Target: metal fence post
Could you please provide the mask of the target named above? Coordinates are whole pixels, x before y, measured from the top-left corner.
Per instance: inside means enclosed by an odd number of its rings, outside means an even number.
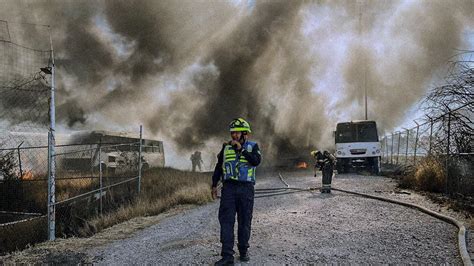
[[[446,106],[448,109],[449,110],[448,115],[447,135],[447,141],[446,160],[446,191],[449,195],[449,181],[450,177],[449,172],[449,166],[450,148],[450,139],[451,121],[451,110]]]
[[[385,151],[386,153],[385,160],[388,165],[389,160],[388,153],[388,136],[385,136]]]
[[[143,128],[141,124],[140,127],[140,137],[139,148],[138,165],[138,194],[140,194],[141,189],[141,185],[142,167],[142,161],[141,157],[142,149],[142,142]]]
[[[407,134],[406,138],[407,138],[406,144],[405,159],[405,164],[408,165],[408,154],[409,138],[409,129],[406,129],[406,134]]]
[[[401,131],[398,132],[398,136],[397,151],[397,156],[396,163],[398,166],[399,160],[399,156],[401,137]]]
[[[103,174],[102,164],[101,151],[101,139],[100,139],[98,147],[98,152],[99,170],[99,178],[100,194],[99,207],[100,215],[104,214],[103,213]]]
[[[48,149],[49,153],[48,157],[49,161],[48,182],[48,240],[55,240],[55,176],[56,172],[55,153],[55,71],[54,54],[52,42],[51,31],[50,33],[51,59],[51,63],[49,67],[51,72],[51,82],[50,109],[50,126],[48,142]]]
[[[19,165],[20,179],[24,178],[23,177],[23,173],[22,164],[21,155],[20,148],[24,142],[23,140],[17,147],[18,159]]]
[[[432,145],[432,141],[433,125],[433,119],[431,117],[427,116],[429,118],[430,124],[430,129],[429,142],[429,146],[428,155],[431,155]]]
[[[390,162],[392,166],[393,164],[393,155],[394,139],[394,132],[392,132],[391,145],[391,149]]]
[[[415,144],[414,149],[414,165],[416,165],[416,159],[417,151],[417,147],[419,135],[419,124],[415,121],[414,121],[416,124],[417,125],[416,130]]]

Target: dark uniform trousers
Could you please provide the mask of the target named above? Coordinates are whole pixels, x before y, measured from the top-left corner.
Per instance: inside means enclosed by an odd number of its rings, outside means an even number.
[[[323,187],[329,187],[329,189],[331,185],[333,172],[334,168],[333,164],[329,163],[325,163],[323,167],[322,168],[322,181]]]
[[[220,236],[220,240],[222,244],[222,248],[221,257],[230,257],[234,255],[234,232],[235,216],[237,213],[238,227],[238,247],[240,254],[246,253],[249,246],[248,242],[250,237],[254,198],[254,184],[251,182],[241,182],[229,180],[223,182],[220,202],[219,215],[218,215],[221,228]]]

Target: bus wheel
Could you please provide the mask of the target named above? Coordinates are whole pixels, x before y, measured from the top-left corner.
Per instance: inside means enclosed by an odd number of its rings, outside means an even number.
[[[338,175],[339,174],[343,174],[344,173],[344,169],[342,165],[338,164],[336,167]]]
[[[371,164],[372,174],[377,175],[381,174],[380,173],[379,166],[379,158],[374,158],[371,160]]]

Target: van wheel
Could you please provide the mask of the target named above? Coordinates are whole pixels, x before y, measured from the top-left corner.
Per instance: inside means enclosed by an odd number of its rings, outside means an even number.
[[[372,174],[377,175],[381,174],[380,173],[379,164],[379,158],[373,158],[372,163],[371,161]]]
[[[337,168],[337,172],[338,174],[342,174],[345,173],[344,168],[342,165],[337,165],[336,168]]]

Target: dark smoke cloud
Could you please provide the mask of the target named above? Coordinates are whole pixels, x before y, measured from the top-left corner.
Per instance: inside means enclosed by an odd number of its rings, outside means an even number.
[[[312,61],[306,54],[308,48],[299,32],[301,25],[300,11],[302,2],[273,1],[257,3],[252,12],[245,17],[222,41],[214,44],[211,51],[199,64],[206,66],[211,64],[218,72],[202,80],[202,73],[196,73],[193,91],[207,91],[207,95],[197,104],[192,104],[192,110],[186,110],[188,103],[197,101],[192,91],[175,95],[168,107],[159,110],[158,115],[150,120],[154,130],[165,129],[167,135],[172,135],[175,141],[183,148],[195,148],[203,145],[205,140],[222,136],[230,120],[237,117],[246,117],[254,127],[256,136],[266,136],[260,140],[267,149],[268,154],[278,151],[286,151],[307,146],[319,141],[326,122],[324,113],[318,114],[316,106],[321,106],[321,100],[310,91],[313,85],[309,78]],[[191,115],[185,118],[180,115],[168,116],[178,108]],[[268,80],[273,75],[276,80]],[[301,109],[308,112],[302,114]]]
[[[11,1],[0,2],[0,18],[52,24],[58,70],[58,120],[71,128],[126,127],[142,123],[157,136],[173,140],[182,151],[199,148],[212,142],[219,142],[227,138],[226,126],[234,117],[244,117],[252,123],[255,136],[268,154],[295,153],[309,146],[328,148],[332,146],[330,133],[340,115],[354,119],[363,119],[363,88],[367,87],[369,94],[369,119],[375,119],[386,129],[396,126],[405,113],[424,93],[433,77],[461,44],[463,30],[472,26],[473,2],[469,0],[447,1],[258,1],[244,7],[221,1],[59,1]],[[24,26],[24,41],[44,40],[44,32]]]
[[[155,74],[164,70],[175,63],[178,51],[174,46],[167,25],[175,24],[178,18],[171,15],[168,6],[171,2],[149,2],[136,1],[107,1],[105,8],[105,12],[106,18],[114,32],[124,37],[128,42],[134,42],[134,49],[128,60],[124,61],[117,70],[123,75],[129,76],[132,82],[136,82],[151,74]]]
[[[59,104],[69,111],[58,113],[59,119],[69,124],[78,126],[87,120],[87,113],[106,112],[124,104],[135,104],[149,88],[146,79],[168,72],[174,72],[185,63],[186,59],[196,55],[199,42],[218,30],[235,8],[225,3],[220,2],[198,3],[194,2],[158,1],[45,1],[2,1],[1,5],[0,16],[8,20],[34,22],[51,25],[56,54],[58,98]],[[48,40],[47,34],[44,30],[26,25],[22,27],[15,27],[22,29],[22,38],[15,41],[38,48],[38,40]],[[106,40],[101,27],[110,28],[111,34],[120,39],[126,46],[117,48],[116,40]],[[41,45],[41,49],[49,49],[49,41]],[[209,19],[203,19],[207,13]]]
[[[43,80],[35,75],[26,79],[23,77],[12,78],[10,75],[11,82],[7,84],[1,84],[0,89],[0,115],[1,119],[0,122],[5,122],[1,120],[7,120],[9,126],[28,125],[24,128],[48,128],[49,97],[50,93],[49,88],[42,82]]]
[[[60,122],[62,123],[66,123],[68,127],[72,128],[77,124],[82,124],[86,123],[87,115],[83,109],[81,107],[79,101],[75,99],[71,99],[65,103],[58,106],[56,109],[57,112],[63,114],[61,117]],[[67,119],[63,118],[67,117]]]

